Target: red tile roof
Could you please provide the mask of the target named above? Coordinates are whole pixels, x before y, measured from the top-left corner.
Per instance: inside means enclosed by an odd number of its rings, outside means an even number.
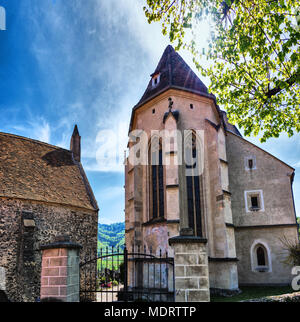
[[[68,205],[93,210],[98,210],[97,204],[82,167],[81,163],[75,161],[72,155],[71,151],[34,140],[14,135],[4,133],[0,133],[0,196],[33,200],[38,201]]]

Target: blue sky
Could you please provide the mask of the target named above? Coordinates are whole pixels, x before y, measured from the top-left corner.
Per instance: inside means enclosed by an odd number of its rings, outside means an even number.
[[[96,156],[105,149],[104,131],[113,130],[117,135],[118,149],[122,159],[122,153],[126,148],[126,136],[132,107],[138,102],[148,83],[150,75],[154,70],[168,42],[161,34],[159,24],[149,25],[146,21],[142,8],[143,0],[0,0],[0,5],[6,9],[7,31],[0,31],[0,131],[12,133],[36,139],[66,148],[68,148],[74,125],[78,124],[80,134],[82,138],[82,162],[93,189],[100,208],[100,222],[107,223],[116,222],[124,220],[124,176],[122,163],[105,168],[97,163]],[[294,193],[298,214],[300,214],[300,134],[290,138],[283,135],[278,139],[272,139],[263,144],[259,144],[258,139],[248,139],[292,166],[296,169]],[[205,25],[200,26],[200,45],[205,47],[205,37],[208,31]],[[186,52],[179,52],[193,69],[191,56]],[[203,80],[207,85],[209,80]]]

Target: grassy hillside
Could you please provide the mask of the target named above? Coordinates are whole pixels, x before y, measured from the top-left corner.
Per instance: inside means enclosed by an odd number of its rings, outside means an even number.
[[[125,223],[123,222],[121,223],[116,223],[108,225],[98,223],[98,249],[106,249],[106,247],[118,247],[123,250],[125,245]]]

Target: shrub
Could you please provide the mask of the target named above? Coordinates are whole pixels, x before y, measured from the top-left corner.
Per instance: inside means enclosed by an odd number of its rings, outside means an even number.
[[[284,262],[285,263],[292,266],[300,266],[300,245],[299,240],[295,239],[296,240],[291,240],[284,236],[281,240],[282,244],[284,245],[284,249],[288,251],[288,255]]]

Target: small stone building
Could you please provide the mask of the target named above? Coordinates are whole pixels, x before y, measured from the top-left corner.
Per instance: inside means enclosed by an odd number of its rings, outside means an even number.
[[[279,239],[284,236],[293,240],[298,240],[298,235],[292,188],[294,169],[282,161],[243,138],[235,126],[229,123],[225,112],[220,109],[213,94],[208,93],[207,88],[172,47],[168,46],[165,50],[143,96],[132,111],[129,133],[129,156],[126,161],[125,174],[125,198],[126,244],[129,250],[132,246],[159,254],[160,250],[173,256],[173,248],[169,246],[170,241],[183,241],[185,236],[190,240],[202,242],[204,246],[199,248],[207,254],[200,265],[196,260],[193,267],[192,259],[195,254],[185,257],[187,262],[182,262],[176,267],[175,272],[181,272],[183,283],[188,270],[200,266],[208,266],[208,282],[204,286],[196,273],[190,281],[189,289],[205,287],[233,291],[238,289],[239,285],[254,284],[289,284],[292,278],[291,268],[281,262],[287,256]],[[195,166],[179,162],[180,158],[184,160],[182,145],[185,139],[192,156],[200,160]],[[162,130],[175,131],[181,135],[180,142],[177,136],[172,138],[169,145],[165,146],[160,134]],[[133,153],[141,159],[141,155],[147,156],[147,163],[132,163]],[[180,251],[187,250],[194,251],[187,243],[186,247],[176,247]],[[142,146],[143,137],[140,133],[146,133],[146,143]],[[169,164],[161,161],[169,159]],[[134,278],[130,282],[134,286]],[[153,158],[158,162],[153,164]],[[202,170],[196,171],[196,166]]]
[[[57,236],[68,235],[72,241],[82,245],[81,255],[82,259],[87,251],[96,254],[97,240],[98,206],[80,160],[80,136],[76,125],[71,140],[70,150],[64,149],[34,140],[6,133],[0,133],[0,253],[1,289],[5,291],[10,301],[35,301],[40,297],[41,255],[40,246],[52,242]],[[50,288],[49,294],[43,294],[51,296]]]

